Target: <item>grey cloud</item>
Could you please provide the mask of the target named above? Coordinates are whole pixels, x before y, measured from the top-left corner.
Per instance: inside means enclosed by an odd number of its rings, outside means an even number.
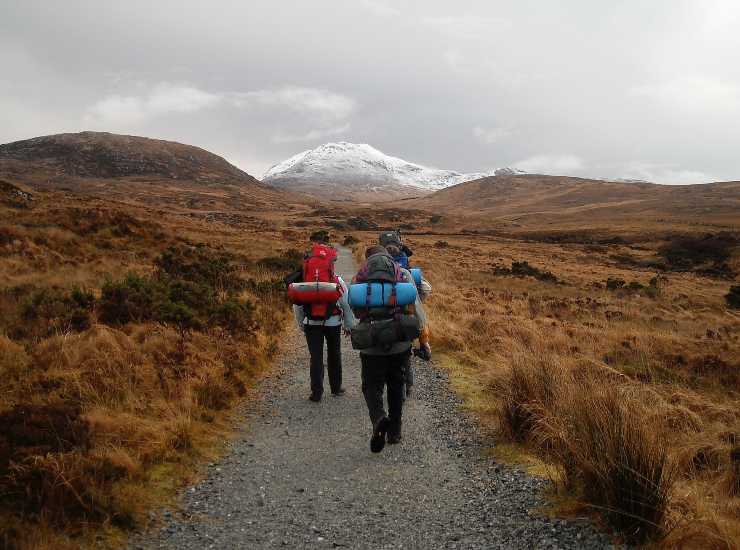
[[[737,178],[740,171],[740,68],[738,64],[740,5],[730,1],[629,1],[609,4],[580,0],[558,3],[471,0],[458,5],[440,0],[269,2],[130,1],[126,2],[46,1],[5,2],[0,9],[0,58],[5,74],[0,86],[0,142],[36,135],[93,128],[180,140],[216,151],[257,176],[273,163],[328,140],[367,142],[390,154],[438,167],[471,172],[506,165],[529,166],[538,170],[601,177],[639,177],[679,182]]]

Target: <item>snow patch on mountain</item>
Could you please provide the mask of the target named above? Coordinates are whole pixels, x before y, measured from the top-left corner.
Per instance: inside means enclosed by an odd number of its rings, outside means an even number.
[[[380,191],[392,187],[434,191],[464,182],[489,176],[523,174],[523,171],[512,168],[500,168],[484,173],[463,173],[432,168],[409,162],[399,158],[387,155],[367,144],[356,144],[345,142],[325,144],[311,150],[304,151],[270,168],[263,176],[262,180],[269,184],[281,186],[295,186],[317,184],[325,187],[341,184],[345,187],[354,187],[361,188],[365,191]]]

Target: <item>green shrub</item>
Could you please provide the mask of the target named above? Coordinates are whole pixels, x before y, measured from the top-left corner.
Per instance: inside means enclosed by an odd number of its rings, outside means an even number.
[[[616,278],[608,277],[606,284],[606,288],[609,290],[616,290],[625,286],[626,282],[620,278]]]
[[[211,314],[211,322],[222,327],[228,331],[233,335],[241,335],[250,334],[256,329],[257,324],[254,318],[255,308],[251,302],[245,301],[230,298],[215,306]]]
[[[290,272],[301,269],[303,264],[303,254],[299,251],[295,249],[289,249],[281,254],[280,256],[271,256],[260,259],[257,263],[260,267],[277,271],[286,272]]]
[[[623,279],[609,277],[606,282],[606,289],[614,291],[622,289],[623,292],[640,293],[646,296],[654,299],[660,295],[660,277],[656,276],[650,280],[648,286],[644,285],[638,281],[633,281],[627,282]]]
[[[330,240],[330,233],[326,230],[317,230],[310,235],[310,240],[314,242],[321,243],[328,243]]]
[[[347,220],[347,224],[354,229],[359,230],[378,230],[378,225],[374,222],[361,217],[352,217]]]
[[[130,274],[120,281],[108,281],[104,284],[99,305],[99,317],[103,322],[114,325],[119,325],[131,322],[153,321],[177,327],[183,338],[190,330],[200,330],[212,326],[220,326],[234,334],[252,333],[256,328],[253,304],[239,300],[232,296],[221,298],[215,288],[185,280],[167,278],[163,279],[142,277],[134,274]]]
[[[231,255],[214,251],[204,246],[188,246],[183,245],[169,247],[155,260],[155,264],[158,268],[160,276],[184,280],[218,289],[235,290],[239,288],[241,283],[236,273],[236,269],[233,262],[235,258]]]
[[[709,264],[721,265],[729,259],[733,248],[738,245],[738,238],[728,233],[720,233],[718,234],[711,234],[701,237],[692,236],[676,238],[659,248],[658,252],[674,270],[689,270],[702,265]]]
[[[528,277],[532,277],[540,281],[556,283],[558,282],[557,277],[552,273],[530,265],[527,261],[513,261],[511,267],[511,268],[500,266],[494,266],[493,271],[494,275],[501,276]]]
[[[334,229],[342,231],[345,230],[349,229],[349,226],[345,223],[341,221],[337,220],[332,220],[328,222],[328,225]]]
[[[106,281],[102,288],[102,293],[99,304],[99,318],[107,324],[118,325],[134,321],[138,322],[153,319],[156,307],[164,300],[165,288],[162,282],[149,278],[141,277],[135,274],[129,274],[119,281]]]
[[[166,301],[177,303],[181,303],[192,309],[205,311],[214,305],[217,299],[215,288],[189,281],[179,280],[175,280],[163,281],[163,287],[166,291]]]
[[[21,305],[21,317],[26,321],[32,323],[40,323],[43,327],[41,331],[47,334],[57,331],[83,331],[91,326],[91,313],[95,303],[95,298],[91,293],[75,287],[72,291],[56,288],[42,288],[31,293]]]
[[[175,326],[182,335],[191,330],[203,329],[203,324],[193,309],[184,303],[168,300],[159,304],[154,314],[154,320],[161,323]]]

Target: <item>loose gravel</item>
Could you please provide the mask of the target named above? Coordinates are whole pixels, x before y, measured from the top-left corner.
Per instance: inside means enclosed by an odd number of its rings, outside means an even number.
[[[403,441],[398,445],[389,445],[378,455],[369,452],[370,425],[360,387],[360,360],[347,341],[343,346],[344,397],[332,397],[327,389],[322,403],[309,402],[308,354],[302,334],[295,329],[274,374],[263,383],[261,400],[249,406],[242,429],[223,459],[210,465],[204,480],[183,492],[181,509],[163,511],[156,526],[134,537],[129,546],[133,549],[345,548],[554,548],[612,548],[610,539],[585,520],[555,520],[536,513],[545,503],[542,493],[548,482],[494,462],[482,453],[484,445],[472,420],[461,411],[461,402],[450,389],[445,372],[427,363],[417,362],[414,397],[405,403]],[[350,252],[342,248],[337,271],[351,277],[354,266]]]

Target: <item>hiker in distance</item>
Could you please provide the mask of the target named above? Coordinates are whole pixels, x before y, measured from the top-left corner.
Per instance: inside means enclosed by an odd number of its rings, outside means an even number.
[[[350,301],[358,319],[351,333],[353,348],[360,349],[362,389],[373,428],[369,447],[373,453],[381,452],[386,443],[395,444],[401,442],[405,376],[410,359],[413,340],[419,337],[426,322],[425,314],[411,273],[397,264],[383,246],[372,246],[365,251],[365,262],[353,279],[350,291]],[[384,407],[384,394],[387,388],[388,413]]]
[[[324,342],[326,342],[329,385],[332,395],[340,396],[345,393],[342,382],[341,335],[342,327],[347,336],[356,322],[348,301],[348,292],[347,285],[340,276],[335,273],[334,267],[337,257],[336,249],[324,242],[313,244],[311,250],[305,257],[300,281],[290,284],[288,293],[293,303],[294,316],[299,329],[304,332],[310,355],[310,379],[311,391],[309,399],[314,402],[320,402],[324,392]]]

